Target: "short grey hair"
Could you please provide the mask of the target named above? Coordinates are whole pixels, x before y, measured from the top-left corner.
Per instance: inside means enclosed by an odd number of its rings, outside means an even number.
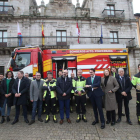
[[[123,71],[125,70],[123,68],[119,68],[118,71],[118,72],[122,70]]]
[[[80,71],[82,71],[82,69],[78,69],[77,72]]]

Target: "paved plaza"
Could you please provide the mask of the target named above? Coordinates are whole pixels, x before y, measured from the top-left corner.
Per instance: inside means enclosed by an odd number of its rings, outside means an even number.
[[[13,121],[14,117],[14,108],[12,109],[11,118],[11,122],[9,123],[0,124],[0,140],[47,140],[45,139],[52,140],[58,140],[56,139],[65,140],[85,140],[83,139],[89,140],[87,139],[94,140],[140,140],[140,125],[138,125],[136,115],[136,99],[135,90],[132,90],[133,100],[130,101],[130,114],[133,125],[131,126],[126,123],[126,118],[124,117],[123,116],[122,121],[120,124],[116,124],[115,126],[106,125],[106,128],[102,130],[101,128],[100,130],[100,123],[95,126],[91,125],[91,124],[94,119],[92,108],[90,103],[88,99],[87,104],[87,116],[88,122],[86,123],[82,121],[80,123],[76,123],[76,114],[74,109],[74,113],[71,113],[71,116],[72,124],[68,124],[65,119],[63,126],[58,123],[54,124],[52,120],[52,115],[50,122],[46,124],[44,123],[38,122],[37,117],[35,124],[34,124],[30,126],[23,121],[23,116],[20,115],[20,118],[18,123],[12,126],[11,123]],[[45,114],[41,117],[45,120]],[[58,121],[59,120],[59,114],[57,114]],[[32,116],[27,117],[30,119],[31,117]]]

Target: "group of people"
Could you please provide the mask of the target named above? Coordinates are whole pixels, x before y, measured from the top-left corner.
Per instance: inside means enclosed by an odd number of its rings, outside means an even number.
[[[19,120],[20,110],[20,106],[22,105],[24,121],[30,125],[35,124],[35,117],[38,113],[38,121],[43,122],[43,119],[41,118],[43,106],[43,103],[45,103],[45,107],[46,115],[45,123],[48,123],[50,120],[50,113],[52,113],[54,123],[57,123],[56,112],[57,114],[57,108],[59,105],[60,118],[60,122],[61,126],[64,122],[64,110],[66,113],[66,119],[68,123],[71,123],[70,116],[70,112],[73,112],[73,97],[75,97],[75,104],[77,116],[76,121],[78,123],[82,120],[87,123],[86,112],[86,100],[88,95],[91,102],[93,109],[95,119],[92,123],[93,126],[99,123],[99,117],[101,124],[101,129],[105,129],[105,119],[103,111],[103,105],[106,111],[106,124],[115,125],[116,122],[119,123],[121,122],[122,114],[122,103],[124,103],[125,110],[126,120],[128,124],[132,125],[130,118],[129,106],[129,102],[132,98],[131,93],[132,86],[136,87],[137,101],[137,112],[138,122],[140,125],[140,64],[138,65],[139,73],[134,76],[131,81],[128,75],[125,75],[123,67],[118,69],[118,75],[116,72],[116,68],[106,69],[104,71],[104,77],[96,76],[95,73],[95,69],[90,69],[89,71],[90,77],[86,78],[82,76],[82,70],[80,69],[77,70],[77,76],[75,77],[74,73],[71,73],[71,77],[68,77],[68,70],[59,71],[59,77],[56,79],[53,78],[53,74],[50,72],[47,73],[47,79],[41,79],[41,73],[37,72],[33,81],[28,78],[28,72],[24,75],[23,71],[19,71],[15,80],[12,71],[7,71],[5,79],[1,73],[0,76],[0,109],[2,118],[0,123],[3,123],[7,120],[9,123],[10,119],[11,106],[15,105],[15,118],[11,125],[16,124]],[[30,123],[27,116],[27,104],[31,106],[32,114]],[[118,117],[116,121],[116,111],[118,108]],[[5,114],[6,104],[7,106],[7,114]]]

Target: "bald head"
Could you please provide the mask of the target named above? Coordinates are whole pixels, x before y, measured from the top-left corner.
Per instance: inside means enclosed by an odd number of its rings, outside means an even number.
[[[66,77],[68,76],[68,70],[64,70],[63,72],[63,76]]]

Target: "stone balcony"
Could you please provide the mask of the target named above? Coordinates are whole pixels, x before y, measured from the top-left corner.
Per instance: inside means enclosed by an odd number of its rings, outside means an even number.
[[[122,22],[125,18],[124,10],[114,10],[104,9],[102,13],[102,15],[105,21],[108,22]]]

